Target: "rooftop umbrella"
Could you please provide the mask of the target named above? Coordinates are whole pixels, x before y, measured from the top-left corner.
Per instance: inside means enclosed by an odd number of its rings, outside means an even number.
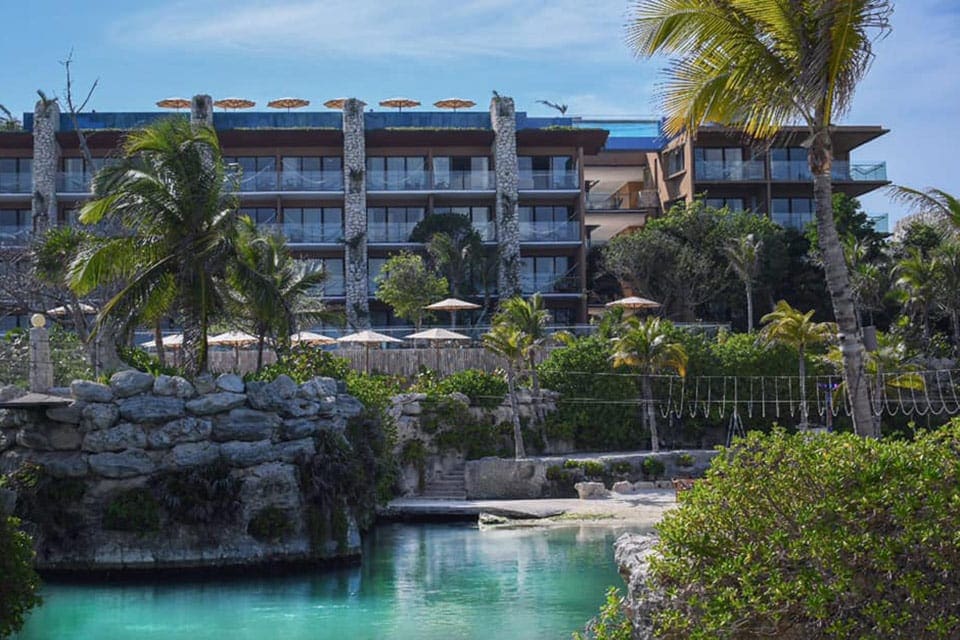
[[[64,317],[74,312],[72,305],[65,305],[56,307],[46,310],[45,314],[56,317]],[[79,308],[80,312],[87,315],[91,314],[95,314],[98,312],[97,308],[89,304],[84,303],[80,303]]]
[[[245,109],[254,107],[256,103],[253,101],[246,99],[233,97],[231,98],[227,98],[215,101],[214,106],[226,109]]]
[[[454,298],[448,298],[423,308],[433,311],[449,311],[451,314],[451,328],[455,328],[456,324],[456,311],[461,310],[471,310],[481,308],[481,305],[476,304],[466,301]]]
[[[350,98],[336,98],[328,100],[323,103],[325,107],[332,109],[336,109],[341,110],[344,108],[346,101]],[[360,106],[366,106],[366,102],[360,101]]]
[[[365,348],[365,370],[369,375],[369,352],[371,345],[385,343],[402,343],[402,340],[397,339],[387,335],[368,330],[358,332],[341,337],[336,341],[340,343],[352,343],[363,344]]]
[[[309,100],[298,98],[289,97],[285,98],[282,98],[270,101],[267,105],[270,108],[281,109],[285,108],[288,112],[292,108],[300,108],[309,106],[310,102]]]
[[[291,343],[296,343],[316,345],[331,344],[337,343],[336,339],[317,333],[306,331],[302,331],[290,336]]]
[[[188,108],[190,105],[190,100],[178,97],[171,97],[156,102],[156,106],[161,108],[176,109]]]
[[[449,341],[468,341],[472,339],[468,336],[440,328],[433,328],[406,336],[405,339],[412,340],[425,340],[433,344],[436,350],[437,370],[439,373],[440,365],[440,346],[442,342]]]
[[[380,102],[380,106],[396,108],[401,112],[403,108],[408,108],[420,106],[420,102],[416,100],[401,97],[397,97],[384,100]]]
[[[475,106],[475,102],[471,100],[459,98],[449,98],[435,102],[434,106],[444,109],[451,109],[455,111],[462,108],[469,108]]]

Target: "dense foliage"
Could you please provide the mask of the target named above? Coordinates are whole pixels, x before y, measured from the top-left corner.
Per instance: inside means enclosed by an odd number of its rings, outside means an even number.
[[[0,515],[0,594],[0,638],[5,638],[18,631],[22,626],[29,611],[41,602],[38,594],[40,585],[39,579],[33,568],[33,548],[31,540],[19,527],[19,520]]]
[[[573,632],[573,640],[632,640],[632,625],[625,613],[625,602],[618,589],[611,587],[607,591],[605,602],[600,608],[598,616],[589,622],[582,633],[578,632]]]
[[[376,278],[376,298],[392,307],[396,316],[412,322],[418,330],[424,317],[431,315],[423,308],[441,298],[449,291],[447,279],[434,273],[429,269],[420,255],[403,251],[389,258]]]
[[[54,370],[54,385],[65,386],[75,379],[92,377],[85,347],[75,333],[62,328],[58,325],[53,325],[49,330],[50,344],[50,352]],[[29,379],[29,334],[26,330],[16,329],[8,332],[0,339],[0,382],[26,387]]]
[[[715,460],[705,482],[698,483],[677,510],[668,513],[659,526],[661,556],[652,565],[654,588],[666,595],[666,605],[656,618],[662,638],[702,639],[719,637],[836,638],[954,638],[960,635],[960,585],[954,572],[960,561],[960,544],[955,533],[960,527],[960,420],[937,432],[921,433],[912,441],[862,439],[848,434],[788,435],[780,429],[767,436],[753,433]]]

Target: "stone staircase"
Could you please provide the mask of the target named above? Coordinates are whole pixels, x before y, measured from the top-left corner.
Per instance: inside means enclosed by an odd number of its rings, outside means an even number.
[[[465,477],[465,466],[462,462],[461,464],[443,474],[443,475],[428,482],[423,492],[420,497],[425,499],[448,500],[466,500]]]

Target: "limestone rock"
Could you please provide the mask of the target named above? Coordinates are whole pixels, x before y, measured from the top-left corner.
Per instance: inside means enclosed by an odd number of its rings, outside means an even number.
[[[656,554],[655,547],[658,541],[655,535],[626,533],[618,538],[614,544],[616,562],[621,576],[627,584],[626,610],[633,624],[633,638],[644,640],[655,639],[653,617],[664,608],[665,600],[661,590],[651,588],[649,566],[651,558]]]
[[[401,404],[402,414],[408,416],[418,416],[422,414],[422,405],[418,402],[410,402],[402,405]]]
[[[316,455],[316,447],[315,442],[311,437],[306,439],[296,440],[275,445],[278,451],[278,456],[280,460],[289,463],[300,463]]]
[[[510,523],[510,519],[497,515],[485,512],[481,512],[478,517],[478,522],[481,527],[487,526],[506,525]]]
[[[124,398],[147,392],[153,389],[154,381],[154,377],[148,373],[135,370],[126,370],[115,373],[110,379],[110,386],[116,398]]]
[[[204,374],[197,377],[194,382],[195,390],[197,394],[202,395],[213,393],[216,389],[216,384],[214,378],[209,374]]]
[[[316,402],[300,398],[294,398],[285,402],[283,407],[279,412],[285,417],[308,417],[317,415],[320,405]]]
[[[22,389],[14,385],[8,385],[0,384],[0,402],[6,402],[26,394],[26,392]]]
[[[69,405],[61,407],[53,407],[46,410],[46,417],[51,420],[64,423],[76,425],[80,424],[82,417],[81,413],[86,404],[84,401],[75,401]]]
[[[327,417],[331,417],[337,414],[337,400],[336,396],[328,396],[326,397],[321,397],[317,402],[318,407],[317,411],[317,415]]]
[[[181,443],[194,442],[205,440],[209,438],[212,428],[212,424],[210,420],[188,417],[184,417],[167,423],[150,431],[147,436],[147,445],[154,449],[165,449]]]
[[[195,390],[192,384],[184,378],[179,376],[170,376],[162,374],[156,378],[153,387],[153,394],[160,396],[174,396],[183,399],[187,399],[192,398],[195,394]]]
[[[172,448],[162,460],[162,466],[169,470],[178,471],[200,466],[211,464],[220,458],[220,445],[204,441],[178,444]]]
[[[89,455],[88,462],[92,471],[107,478],[127,478],[140,475],[150,474],[156,469],[156,465],[150,456],[142,450],[133,449],[122,452],[107,452]]]
[[[223,442],[232,440],[253,441],[269,439],[281,423],[280,417],[274,413],[241,408],[235,408],[228,413],[219,415],[215,417],[211,436],[213,440]]]
[[[512,460],[496,458],[482,458],[484,459],[467,461],[465,468],[465,481],[468,499],[531,499],[543,497],[550,483],[546,477],[547,462],[536,459]]]
[[[18,412],[6,409],[0,409],[0,428],[4,428],[17,426],[19,422]]]
[[[91,432],[86,435],[83,440],[83,451],[98,453],[109,451],[113,452],[136,448],[141,449],[147,445],[147,437],[143,427],[129,423],[121,423],[115,427]]]
[[[242,393],[226,392],[221,392],[201,396],[193,400],[187,401],[185,406],[188,411],[196,415],[208,415],[228,411],[244,404],[246,400],[246,396]]]
[[[603,484],[599,482],[577,482],[574,486],[578,494],[579,499],[596,499],[608,497],[609,493]]]
[[[337,394],[337,410],[340,415],[347,418],[351,418],[360,415],[364,408],[360,401],[348,394]]]
[[[283,409],[287,400],[294,398],[298,391],[296,383],[286,375],[281,375],[271,382],[254,381],[247,384],[246,389],[248,401],[253,408],[263,410],[278,411]]]
[[[48,451],[63,450],[75,450],[79,448],[82,436],[77,426],[53,422],[45,422],[41,423],[35,423],[25,427],[17,433],[16,442],[20,446],[32,449]]]
[[[44,468],[45,472],[53,478],[82,478],[88,474],[89,469],[86,455],[78,452],[52,452],[39,454],[33,457],[33,461]]]
[[[239,375],[226,373],[220,375],[216,380],[216,387],[222,391],[234,393],[244,393],[244,383],[242,379]]]
[[[120,414],[125,420],[138,423],[143,422],[165,422],[181,417],[184,413],[184,401],[178,398],[170,397],[142,396],[135,396],[119,401]]]
[[[227,442],[220,445],[221,455],[230,465],[238,467],[248,467],[265,463],[276,459],[277,455],[273,444],[268,440],[253,442]]]
[[[469,407],[471,403],[469,396],[463,393],[459,392],[453,392],[449,394],[449,398],[456,402],[460,403]]]
[[[1,453],[13,447],[16,441],[16,431],[12,430],[0,430],[0,453]]]
[[[114,403],[89,402],[81,410],[81,429],[85,432],[112,427],[119,419],[120,414],[119,409]]]
[[[635,490],[634,484],[628,481],[619,481],[613,484],[612,490],[614,493],[625,494],[632,494],[636,493],[636,488]]]
[[[254,466],[246,470],[240,496],[242,502],[249,516],[267,507],[274,507],[295,510],[301,506],[300,492],[297,471],[293,465],[277,462],[270,462]]]
[[[297,395],[302,398],[309,400],[318,400],[332,396],[336,396],[338,392],[337,383],[335,379],[327,377],[316,377],[306,382],[299,387]]]
[[[295,440],[312,437],[319,433],[324,427],[322,423],[316,419],[302,418],[284,420],[280,430],[280,437],[284,440]]]
[[[75,380],[70,384],[71,393],[75,399],[91,402],[106,403],[111,402],[114,398],[113,390],[109,386],[88,380]]]

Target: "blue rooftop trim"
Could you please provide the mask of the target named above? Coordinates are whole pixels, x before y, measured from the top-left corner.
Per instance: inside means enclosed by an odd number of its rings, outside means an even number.
[[[230,111],[226,112],[214,112],[213,119],[215,130],[248,129],[342,129],[342,115],[338,112],[306,112],[302,111],[282,112],[251,112]]]
[[[102,113],[91,112],[78,114],[77,117],[80,128],[84,130],[130,130],[143,127],[162,119],[174,117],[189,118],[189,113],[146,112]],[[75,131],[70,114],[61,113],[60,118],[60,132],[66,132]]]
[[[570,117],[533,117],[527,116],[526,112],[516,112],[516,130],[533,129],[543,129],[551,127],[571,127],[575,126],[574,118]]]
[[[368,112],[364,113],[365,130],[401,128],[441,129],[483,129],[490,130],[492,126],[489,114],[484,112]]]
[[[614,137],[612,134],[608,139],[604,147],[605,150],[618,151],[647,151],[651,152],[660,151],[667,145],[669,139],[663,136],[651,137]]]

